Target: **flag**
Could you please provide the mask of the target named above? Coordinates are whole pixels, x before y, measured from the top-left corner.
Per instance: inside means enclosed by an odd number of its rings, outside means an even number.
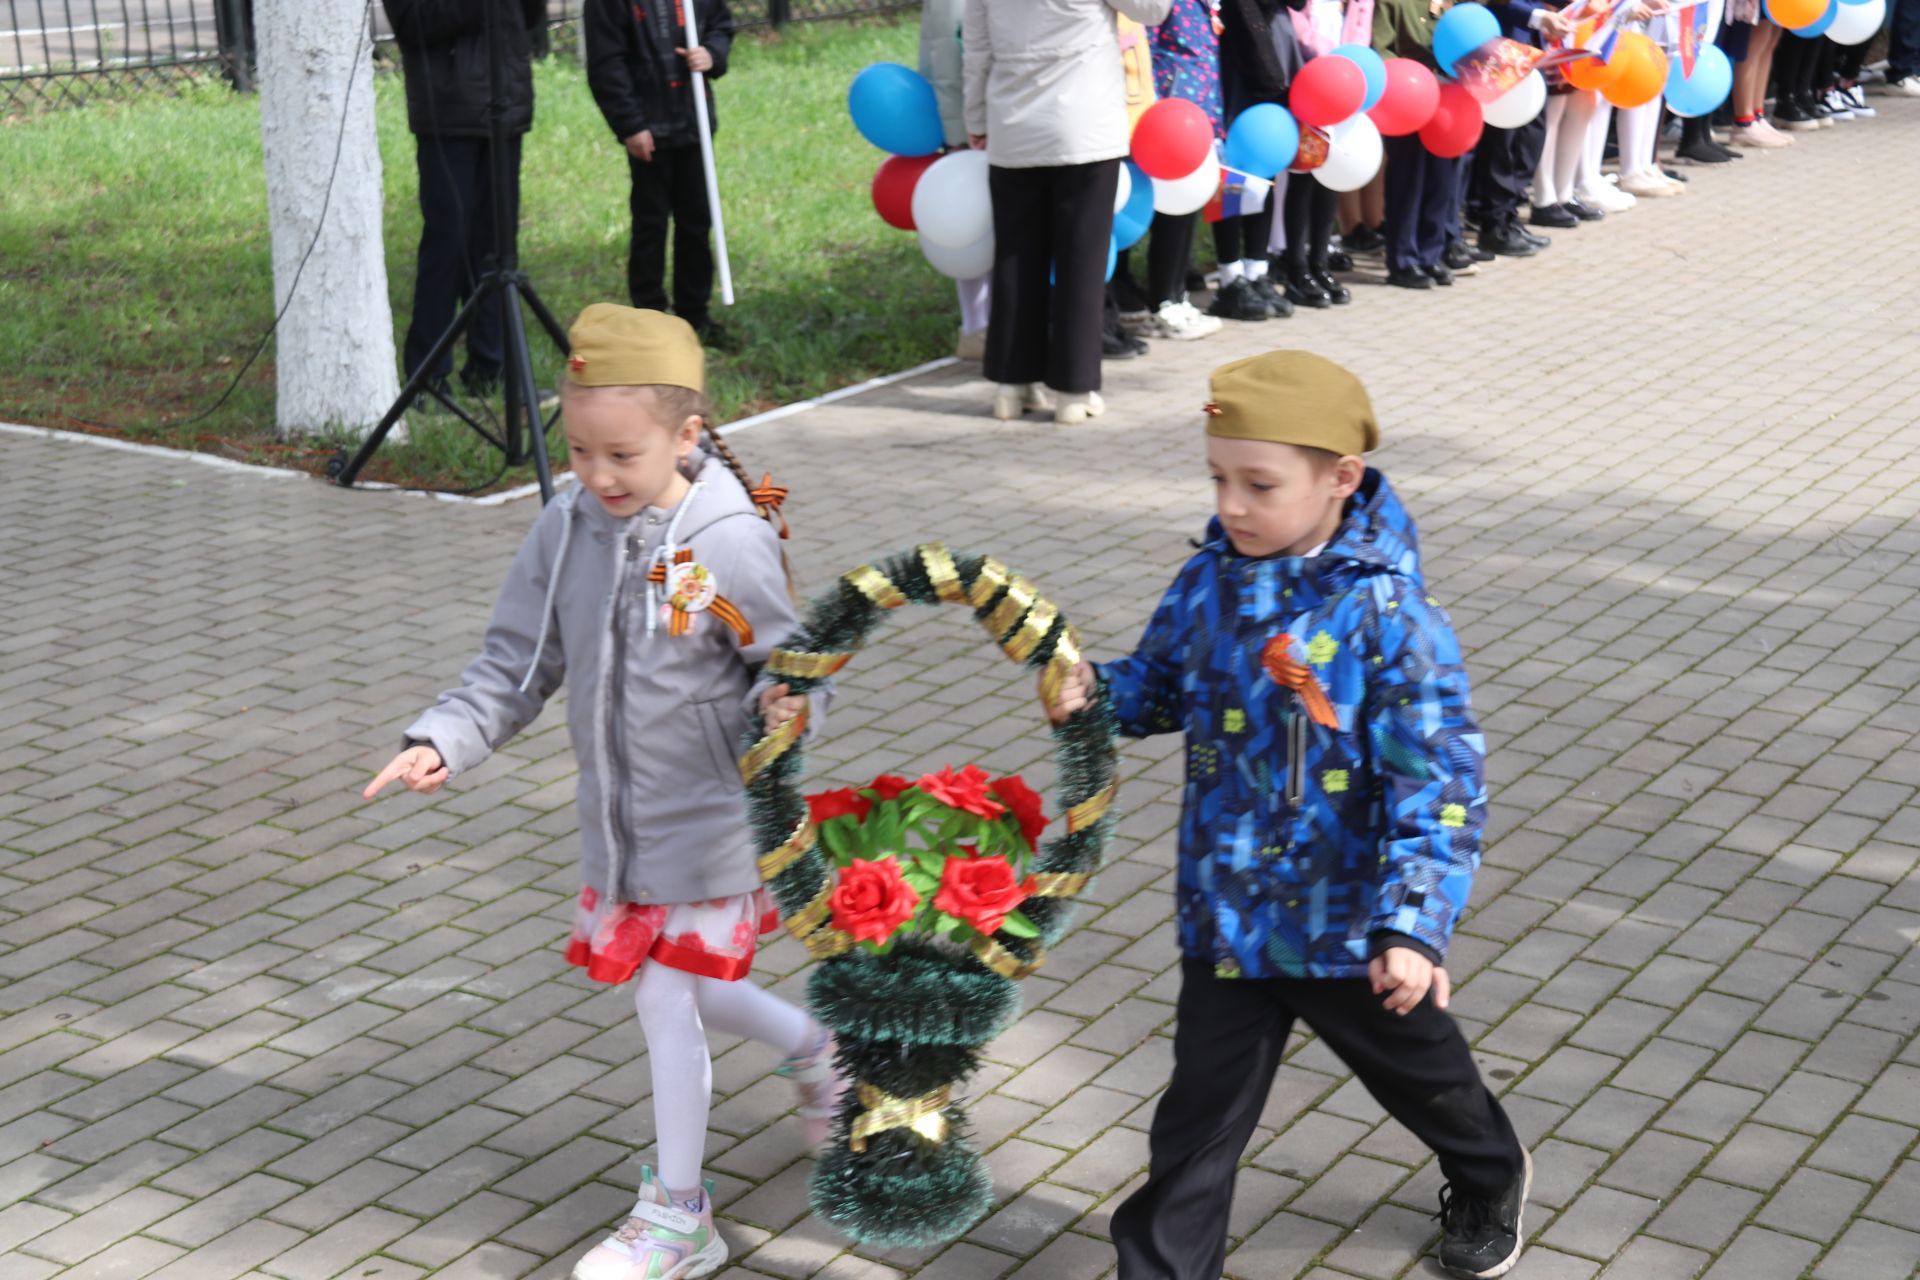
[[[1455,79],[1483,106],[1499,98],[1522,82],[1547,55],[1544,50],[1504,37],[1495,37],[1457,61],[1454,71]]]
[[[1272,182],[1222,165],[1223,184],[1221,189],[1203,210],[1203,220],[1212,223],[1226,217],[1234,217],[1258,212],[1263,206],[1273,186]]]

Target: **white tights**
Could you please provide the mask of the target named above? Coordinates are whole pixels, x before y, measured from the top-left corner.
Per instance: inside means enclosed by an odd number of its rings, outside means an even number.
[[[698,1192],[711,1104],[712,1075],[706,1028],[767,1043],[788,1058],[810,1049],[817,1030],[808,1014],[745,979],[731,982],[699,976],[651,960],[642,966],[634,991],[635,1004],[650,1056],[661,1184],[674,1193]]]
[[[1556,205],[1578,197],[1577,183],[1588,141],[1589,130],[1599,96],[1594,90],[1576,90],[1570,93],[1549,96],[1546,108],[1546,138],[1536,175],[1533,203],[1536,207]]]
[[[1618,109],[1618,169],[1622,177],[1655,171],[1659,124],[1662,101],[1658,97],[1638,107]]]
[[[1602,164],[1609,128],[1615,108],[1595,91],[1595,104],[1576,181],[1579,191],[1596,191],[1602,187]]]
[[[973,333],[984,332],[988,326],[990,314],[991,273],[974,279],[955,281],[961,315],[961,329],[963,333]]]

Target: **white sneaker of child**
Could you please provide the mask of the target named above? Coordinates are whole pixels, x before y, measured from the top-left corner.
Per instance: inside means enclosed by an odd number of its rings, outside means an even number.
[[[695,1280],[718,1271],[728,1260],[727,1246],[712,1222],[711,1183],[702,1186],[696,1203],[691,1197],[678,1203],[655,1181],[653,1169],[643,1166],[638,1202],[627,1221],[580,1260],[572,1271],[572,1280]]]

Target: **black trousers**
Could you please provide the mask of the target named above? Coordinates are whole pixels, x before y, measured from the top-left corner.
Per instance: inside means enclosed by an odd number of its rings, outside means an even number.
[[[415,139],[423,226],[417,257],[412,316],[403,346],[403,362],[408,378],[419,369],[488,264],[494,251],[494,212],[489,140],[482,138],[421,135]],[[466,377],[483,382],[498,377],[503,361],[502,315],[498,307],[488,306],[477,315],[467,332]],[[502,247],[510,246],[517,235],[521,138],[515,135],[507,140],[508,205],[512,215]],[[443,379],[453,371],[450,350],[429,376]]]
[[[1197,212],[1180,215],[1156,213],[1152,219],[1148,252],[1147,298],[1151,309],[1185,296],[1186,276],[1191,265],[1196,231],[1200,216]]]
[[[1149,1180],[1114,1213],[1111,1228],[1118,1255],[1120,1280],[1217,1280],[1221,1276],[1237,1164],[1258,1122],[1293,1022],[1303,1020],[1346,1063],[1380,1104],[1433,1150],[1448,1181],[1484,1194],[1497,1194],[1523,1174],[1520,1143],[1498,1102],[1485,1087],[1457,1024],[1429,999],[1405,1016],[1388,1013],[1365,980],[1222,979],[1206,961],[1183,960],[1172,1080],[1152,1120]]]
[[[1525,202],[1544,148],[1546,125],[1544,113],[1517,129],[1487,127],[1473,152],[1468,203],[1486,228],[1517,220],[1519,206]]]
[[[1234,261],[1264,258],[1268,255],[1274,206],[1273,194],[1270,190],[1260,210],[1253,213],[1221,218],[1213,224],[1217,259],[1223,265]]]
[[[665,311],[669,308],[665,282],[669,222],[672,226],[673,260],[672,311],[699,328],[709,322],[715,263],[710,242],[711,221],[700,149],[697,144],[657,148],[647,163],[629,155],[631,231],[628,265],[628,292],[633,307]]]
[[[1422,145],[1417,135],[1386,138],[1385,227],[1387,264],[1391,270],[1407,270],[1439,263],[1451,235],[1458,233],[1461,161],[1435,156]]]
[[[1115,159],[1080,165],[989,169],[995,241],[991,310],[984,362],[985,376],[1002,385],[1042,382],[1060,392],[1083,393],[1099,389],[1101,378],[1101,337],[1106,299],[1106,266],[1120,162]]]
[[[1890,6],[1891,14],[1888,26],[1889,38],[1887,75],[1889,82],[1896,82],[1907,77],[1920,74],[1920,0],[1893,0]]]
[[[1339,194],[1308,175],[1293,175],[1286,190],[1283,209],[1283,222],[1286,238],[1286,258],[1290,267],[1312,266],[1324,268],[1328,259],[1331,235],[1337,218]]]

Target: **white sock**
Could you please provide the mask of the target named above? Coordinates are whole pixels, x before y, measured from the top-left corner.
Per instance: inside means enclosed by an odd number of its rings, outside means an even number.
[[[1240,265],[1248,280],[1257,281],[1265,277],[1268,273],[1270,264],[1267,259],[1261,258],[1255,259],[1243,259]]]
[[[1244,262],[1238,260],[1221,264],[1219,269],[1222,283],[1223,284],[1242,278]]]

